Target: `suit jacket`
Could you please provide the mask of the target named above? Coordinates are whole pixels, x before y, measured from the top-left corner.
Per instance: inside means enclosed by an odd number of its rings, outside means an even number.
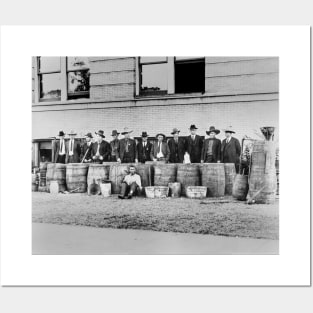
[[[137,149],[135,140],[129,138],[128,141],[128,148],[129,154],[133,160],[132,162],[139,158],[138,157]],[[122,162],[125,154],[126,148],[126,139],[124,138],[120,140],[119,145],[119,150],[117,156],[117,158],[120,158]]]
[[[184,159],[185,149],[185,142],[184,138],[180,137],[178,138],[177,153],[176,155],[176,144],[174,138],[172,138],[168,140],[168,144],[170,152],[170,156],[169,161],[172,163],[183,163]]]
[[[213,140],[212,152],[213,158],[213,162],[216,162],[221,160],[221,142],[218,138],[210,139],[208,138],[204,140],[204,142],[201,157],[201,161],[205,161],[207,153],[209,146],[209,141],[212,140]]]
[[[190,134],[190,136],[188,136],[186,142],[186,146],[185,148],[188,153],[189,153],[190,157],[190,162],[193,163],[200,163],[201,159],[201,154],[203,145],[203,141],[201,137],[198,135],[195,136],[195,140],[193,141]]]
[[[114,157],[115,156],[117,158],[118,153],[120,145],[120,141],[119,139],[114,139],[116,140],[112,140],[110,143],[111,153],[110,157]]]
[[[103,158],[103,161],[108,161],[111,152],[110,145],[107,141],[103,140],[102,141],[100,144],[99,153]],[[96,155],[99,143],[98,142],[94,142],[96,143],[93,143],[91,155],[92,157]]]
[[[76,139],[74,139],[73,157],[73,163],[78,163],[80,162],[81,148],[80,141]],[[65,162],[68,163],[69,161],[70,140],[67,143],[68,149],[67,149]]]
[[[91,160],[92,158],[92,149],[93,143],[91,142],[89,147],[88,148],[87,142],[85,142],[82,147],[81,152],[81,162],[84,157],[85,156],[85,160]],[[88,152],[86,151],[88,150]],[[85,153],[87,152],[87,154]],[[85,155],[86,154],[86,157]]]
[[[142,140],[137,144],[138,160],[139,162],[144,163],[146,162],[144,161],[151,161],[150,155],[152,147],[152,145],[148,140],[146,143],[145,149],[144,149]]]
[[[169,161],[170,153],[169,147],[167,143],[166,142],[162,142],[162,152],[166,161],[168,162]],[[157,158],[158,148],[158,142],[159,141],[155,142],[154,143],[152,146],[150,155],[151,159],[156,158]]]
[[[56,140],[58,141],[54,141],[54,160],[53,158],[54,163],[56,162],[59,154],[60,148],[60,140]],[[65,149],[65,156],[68,152],[68,144],[64,139]]]
[[[226,163],[230,163],[239,164],[240,162],[241,147],[240,144],[239,140],[233,137],[232,136],[229,142],[230,143],[226,143],[226,139],[225,138],[222,142],[221,151],[221,162]]]

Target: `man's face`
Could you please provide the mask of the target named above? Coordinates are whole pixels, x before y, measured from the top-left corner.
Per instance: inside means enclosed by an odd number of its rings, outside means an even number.
[[[160,135],[158,137],[158,142],[162,142],[163,141],[163,137],[164,136]]]
[[[191,129],[190,131],[191,135],[196,135],[196,130],[195,129]]]
[[[64,136],[59,136],[60,141],[64,140]]]
[[[130,135],[131,134],[128,133],[124,134],[124,138],[129,139]]]
[[[135,173],[135,168],[134,167],[130,167],[130,169],[129,170],[131,175],[134,175]]]
[[[92,139],[88,136],[85,137],[86,142],[90,142],[91,140]]]
[[[215,132],[211,132],[209,135],[210,138],[215,138]]]
[[[227,138],[231,137],[231,133],[229,132],[225,132],[225,134],[226,138]]]
[[[173,134],[174,139],[178,139],[179,135],[179,133],[177,132]]]
[[[117,135],[114,135],[112,136],[113,140],[117,139]]]
[[[142,141],[145,142],[147,142],[148,137],[147,139],[147,137],[142,137]]]
[[[97,135],[97,142],[99,142],[99,144],[102,140],[102,135],[101,137],[98,133]]]

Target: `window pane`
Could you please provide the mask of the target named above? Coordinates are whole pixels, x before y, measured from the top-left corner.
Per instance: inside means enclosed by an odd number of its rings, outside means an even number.
[[[85,92],[89,92],[89,70],[85,71],[79,71],[69,72],[68,75],[68,93]]]
[[[143,65],[141,67],[142,80],[141,85],[141,90],[146,91],[166,91],[167,89],[167,63],[161,63],[163,64],[159,64]]]
[[[67,66],[68,70],[74,70],[84,68],[89,68],[89,62],[88,57],[68,57],[67,60]]]
[[[51,99],[60,98],[61,96],[61,77],[60,73],[57,73],[53,74],[44,74],[40,75],[40,98],[43,99]]]
[[[152,63],[163,62],[167,62],[167,57],[140,57],[140,63]]]
[[[55,72],[60,71],[60,57],[39,57],[39,71],[42,72]]]

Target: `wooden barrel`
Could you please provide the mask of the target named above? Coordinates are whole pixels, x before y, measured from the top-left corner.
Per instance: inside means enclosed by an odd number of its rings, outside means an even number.
[[[181,183],[181,194],[185,196],[186,194],[186,188],[189,186],[200,186],[200,173],[199,164],[177,164],[177,176],[176,181]]]
[[[46,177],[47,169],[47,165],[51,163],[49,162],[40,162],[40,173],[39,186],[41,187],[45,187],[46,185]]]
[[[141,176],[141,183],[143,187],[151,186],[152,185],[151,180],[151,165],[149,164],[132,164],[134,165],[136,169],[136,173]]]
[[[154,170],[154,186],[168,186],[168,183],[171,183],[176,181],[177,169],[177,164],[170,163],[168,164],[162,164],[158,163],[153,166]]]
[[[180,182],[173,182],[175,183],[170,183],[168,184],[169,190],[169,195],[174,198],[177,198],[181,196],[181,186],[182,186]]]
[[[66,165],[66,180],[67,190],[71,192],[78,193],[83,193],[87,192],[87,176],[89,164],[85,163],[70,163]]]
[[[204,163],[200,165],[200,169],[202,186],[206,186],[208,188],[207,192],[207,196],[210,197],[219,197],[224,196],[225,192],[225,176],[224,163]]]
[[[235,199],[243,201],[246,200],[249,188],[248,180],[248,176],[246,175],[237,174],[235,177],[233,186],[232,195]]]
[[[95,179],[95,183],[101,183],[104,181],[108,181],[109,179],[110,165],[108,164],[109,162],[102,164],[97,164],[95,163],[89,164],[88,174],[87,179],[87,183],[88,185],[92,184]]]
[[[252,162],[249,180],[249,197],[253,199],[257,203],[272,203],[275,201],[277,185],[277,181],[275,164],[276,154],[276,146],[275,142],[271,141],[255,141],[253,145],[252,152]]]
[[[65,191],[66,189],[66,164],[58,163],[49,163],[47,164],[46,183],[47,189],[49,192],[50,186],[50,182],[53,181],[57,181],[59,185],[59,191]]]
[[[115,194],[119,194],[121,190],[121,185],[124,178],[127,175],[128,171],[128,167],[133,163],[120,163],[122,164],[117,163],[110,166],[109,179],[111,181],[112,193]]]
[[[236,175],[236,171],[235,164],[231,163],[224,163],[225,177],[225,195],[232,195],[232,192],[234,180]]]
[[[39,179],[39,177],[37,173],[33,173],[32,176],[32,191],[38,191]]]

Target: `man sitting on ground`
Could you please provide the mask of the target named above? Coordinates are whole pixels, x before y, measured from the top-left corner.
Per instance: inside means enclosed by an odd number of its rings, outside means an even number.
[[[130,167],[129,165],[129,174],[125,176],[125,177],[122,183],[121,192],[119,196],[117,196],[121,199],[125,199],[126,198],[131,199],[133,195],[137,193],[138,195],[138,188],[140,191],[142,190],[141,181],[140,175],[137,174],[135,166],[131,165]]]

